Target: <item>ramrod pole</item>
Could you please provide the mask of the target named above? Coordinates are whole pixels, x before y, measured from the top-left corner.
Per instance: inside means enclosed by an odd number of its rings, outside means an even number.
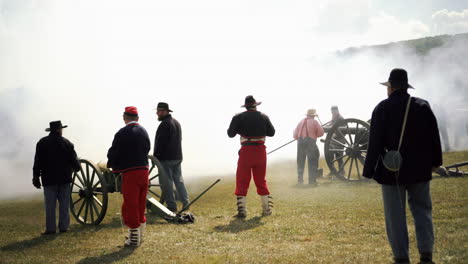
[[[268,154],[270,154],[276,151],[277,150],[278,150],[286,146],[295,141],[297,140],[295,139],[294,139],[290,141],[275,149],[267,153]]]
[[[188,204],[182,208],[178,213],[177,211],[177,215],[179,215],[183,212],[185,211],[194,203],[207,192],[215,185],[222,180],[220,179],[218,179],[206,189],[194,199]]]

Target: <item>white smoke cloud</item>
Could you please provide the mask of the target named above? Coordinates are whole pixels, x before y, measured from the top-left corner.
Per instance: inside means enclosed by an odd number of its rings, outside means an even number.
[[[268,147],[272,149],[290,140],[294,128],[309,107],[317,108],[323,122],[327,121],[330,106],[337,103],[345,116],[368,120],[375,104],[385,97],[385,90],[376,83],[386,79],[391,67],[407,67],[415,86],[429,88],[415,90],[417,94],[436,98],[440,90],[427,81],[433,75],[434,83],[443,84],[458,76],[437,73],[459,73],[454,68],[467,69],[463,61],[451,60],[452,56],[466,57],[466,51],[458,47],[449,49],[449,58],[429,57],[421,67],[421,59],[408,50],[394,50],[391,57],[366,53],[349,59],[323,56],[325,51],[359,44],[392,41],[423,35],[427,28],[416,21],[402,21],[385,15],[367,16],[367,25],[362,33],[327,36],[313,30],[320,9],[309,1],[169,1],[0,1],[0,123],[12,128],[0,134],[8,138],[8,143],[0,144],[0,198],[35,191],[30,184],[35,143],[46,134],[43,129],[54,119],[69,125],[63,134],[74,143],[79,156],[96,162],[104,160],[114,134],[123,125],[121,114],[125,106],[134,105],[139,108],[142,124],[153,138],[158,124],[153,109],[159,101],[167,101],[174,110],[174,116],[183,124],[184,174],[187,179],[200,175],[235,173],[238,139],[227,139],[226,131],[232,116],[241,110],[245,95],[252,94],[263,103],[259,109],[269,115],[277,130],[277,136],[268,140]],[[295,157],[295,147],[289,146],[271,156],[271,161]]]
[[[326,38],[329,43],[336,49],[353,46],[379,44],[407,39],[414,39],[426,36],[431,34],[430,27],[417,19],[403,19],[387,13],[383,11],[376,12],[372,0],[332,0],[330,1],[323,1],[318,10],[316,23],[314,28],[321,34],[320,38]]]
[[[450,11],[446,9],[442,9],[434,13],[432,16],[433,21],[435,25],[435,33],[442,34],[455,34],[468,32],[468,9],[463,10],[459,12],[455,11]]]

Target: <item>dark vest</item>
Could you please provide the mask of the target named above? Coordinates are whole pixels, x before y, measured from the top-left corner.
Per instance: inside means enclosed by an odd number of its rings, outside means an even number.
[[[271,137],[275,135],[275,130],[268,116],[265,114],[258,111],[245,111],[234,116],[227,131],[229,137],[233,137],[238,134],[243,137],[248,138],[255,138],[268,136]]]

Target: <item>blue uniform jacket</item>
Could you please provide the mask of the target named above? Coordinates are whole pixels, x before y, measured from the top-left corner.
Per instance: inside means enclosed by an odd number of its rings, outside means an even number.
[[[108,160],[108,167],[112,168],[114,172],[120,172],[137,169],[148,168],[148,155],[150,148],[150,140],[147,132],[143,127],[136,123],[132,123],[127,125],[119,130],[115,135],[112,145],[107,154]]]
[[[432,167],[437,167],[442,165],[442,154],[438,127],[436,119],[427,101],[416,97],[412,97],[405,131],[400,151],[403,161],[399,174],[398,182],[401,184],[411,184],[428,181],[432,179]],[[380,102],[375,108],[372,114],[369,143],[363,174],[364,177],[375,179],[379,184],[396,184],[395,173],[387,170],[383,165],[382,158],[386,150],[397,150],[403,122],[404,114],[409,95],[406,90],[396,90],[386,99]]]

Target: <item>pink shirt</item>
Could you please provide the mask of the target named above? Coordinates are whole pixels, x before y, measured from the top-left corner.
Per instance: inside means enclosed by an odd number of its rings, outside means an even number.
[[[311,138],[316,139],[324,135],[324,131],[322,127],[319,123],[318,121],[311,117],[307,117],[302,120],[299,123],[294,131],[293,136],[296,140],[300,138],[306,138],[307,136]]]

